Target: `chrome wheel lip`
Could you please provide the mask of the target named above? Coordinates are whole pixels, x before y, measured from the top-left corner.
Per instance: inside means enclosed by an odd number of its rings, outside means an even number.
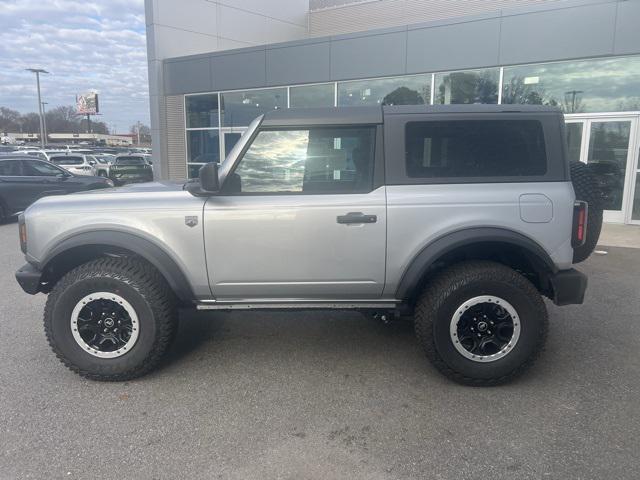
[[[480,363],[489,363],[501,359],[511,352],[519,340],[521,329],[521,322],[516,310],[509,302],[500,297],[492,295],[481,295],[470,299],[461,304],[455,311],[451,319],[450,326],[450,338],[456,350],[466,358],[472,361]],[[496,304],[503,308],[511,316],[513,323],[513,334],[507,344],[499,351],[491,355],[476,355],[467,350],[458,340],[457,335],[458,323],[464,312],[473,306],[485,303],[491,303]]]
[[[101,358],[116,358],[125,354],[131,350],[135,344],[139,336],[139,321],[136,311],[128,301],[119,295],[111,292],[96,292],[87,295],[78,301],[71,314],[70,326],[73,337],[77,344],[87,353],[93,356]],[[104,352],[96,350],[86,343],[78,331],[77,324],[80,312],[88,303],[95,300],[109,300],[118,303],[121,307],[125,309],[131,320],[132,326],[131,336],[124,346],[117,350],[110,352]]]

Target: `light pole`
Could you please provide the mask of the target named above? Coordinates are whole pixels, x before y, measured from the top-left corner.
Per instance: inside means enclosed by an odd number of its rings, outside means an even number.
[[[43,69],[31,68],[25,69],[36,74],[38,101],[40,120],[40,142],[43,149],[45,144],[44,139],[44,120],[43,116],[41,96],[39,76],[40,76],[40,73],[50,73]]]
[[[47,103],[49,102],[41,102],[42,106],[42,110],[43,126],[45,142],[45,144],[48,137],[46,120],[46,116],[45,105],[49,104]]]

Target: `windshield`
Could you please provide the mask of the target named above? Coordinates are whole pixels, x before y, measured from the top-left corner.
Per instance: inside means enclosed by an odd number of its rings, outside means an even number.
[[[251,122],[246,131],[245,131],[221,164],[219,172],[219,177],[222,181],[231,169],[235,161],[256,129],[257,129],[262,120],[264,115],[260,115]]]
[[[82,157],[68,156],[62,157],[52,157],[50,161],[55,164],[60,165],[81,165],[85,162]]]

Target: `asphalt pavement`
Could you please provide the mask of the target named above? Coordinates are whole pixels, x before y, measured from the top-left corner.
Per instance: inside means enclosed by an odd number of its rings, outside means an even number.
[[[511,385],[491,388],[470,388],[451,383],[432,368],[422,354],[409,323],[386,325],[356,313],[334,311],[270,313],[250,312],[182,314],[178,337],[163,367],[144,378],[124,383],[100,383],[84,380],[67,370],[48,349],[41,322],[45,295],[29,296],[21,291],[12,274],[24,262],[18,246],[16,223],[0,225],[0,479],[87,479],[389,479],[639,479],[640,466],[640,249],[606,247],[608,255],[595,255],[579,267],[591,276],[586,304],[559,308],[549,304],[551,324],[547,348],[533,369]]]

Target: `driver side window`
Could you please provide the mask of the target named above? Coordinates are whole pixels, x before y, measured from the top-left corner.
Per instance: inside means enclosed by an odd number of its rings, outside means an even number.
[[[27,176],[57,176],[62,175],[66,172],[48,163],[30,160],[25,162],[24,175]]]
[[[363,193],[371,191],[373,182],[375,127],[313,127],[308,129],[300,129],[264,130],[259,133],[239,163],[230,182],[234,191],[229,193],[270,194],[276,193],[285,194]]]

